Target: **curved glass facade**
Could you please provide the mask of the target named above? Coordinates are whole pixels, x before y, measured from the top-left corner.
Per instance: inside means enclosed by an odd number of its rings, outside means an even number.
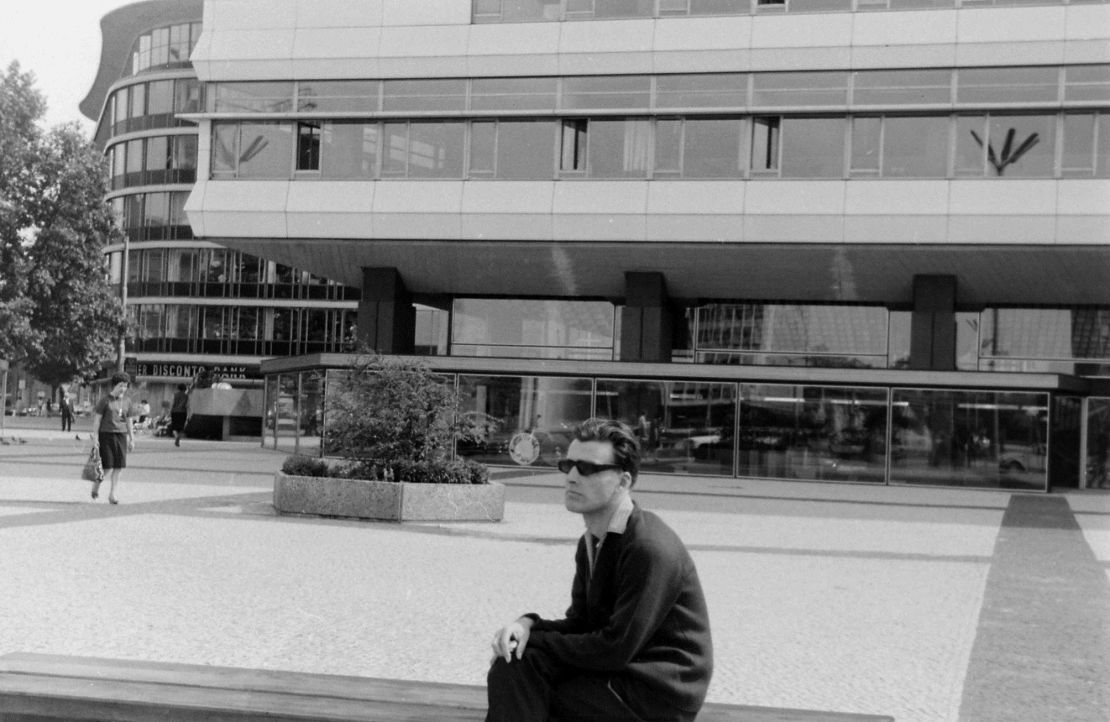
[[[347,350],[353,337],[358,291],[275,262],[197,241],[183,209],[196,177],[198,145],[196,125],[177,116],[202,111],[204,86],[197,81],[188,59],[201,33],[201,22],[183,22],[148,30],[135,39],[125,72],[108,93],[100,123],[108,131],[104,145],[110,171],[109,203],[127,241],[106,251],[113,283],[125,285],[128,312],[135,332],[126,341],[127,365],[154,409],[170,398],[177,382],[188,383],[197,372],[233,369],[236,386],[261,386],[258,368],[262,357]]]

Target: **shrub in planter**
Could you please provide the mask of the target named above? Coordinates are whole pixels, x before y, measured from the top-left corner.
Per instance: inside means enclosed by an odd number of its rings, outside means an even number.
[[[450,382],[419,362],[363,352],[328,388],[325,448],[328,454],[341,460],[330,464],[318,459],[290,456],[282,470],[287,474],[303,476],[332,476],[344,478],[401,481],[416,483],[484,484],[489,482],[488,469],[474,461],[452,459],[457,441],[475,441],[484,430],[481,421],[473,415],[461,413],[459,394]]]
[[[324,460],[320,459],[297,455],[286,457],[282,465],[281,471],[289,476],[323,477],[334,475],[328,463]]]

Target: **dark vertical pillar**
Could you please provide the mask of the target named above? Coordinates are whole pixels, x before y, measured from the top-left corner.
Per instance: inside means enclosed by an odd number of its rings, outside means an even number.
[[[916,275],[914,279],[914,305],[911,320],[910,368],[921,370],[956,370],[956,329],[955,316],[956,294],[956,277],[948,275]]]
[[[625,305],[622,312],[621,343],[620,361],[640,361],[667,362],[671,360],[673,330],[673,318],[669,303],[663,274],[656,272],[627,272],[625,276]]]
[[[410,354],[414,352],[415,338],[415,314],[410,296],[397,269],[392,267],[363,268],[363,280],[357,323],[358,341],[381,354]]]

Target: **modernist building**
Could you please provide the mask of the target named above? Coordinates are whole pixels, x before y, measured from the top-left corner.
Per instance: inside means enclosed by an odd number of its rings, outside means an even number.
[[[565,450],[568,427],[589,415],[614,415],[638,427],[647,448],[646,469],[727,476],[1029,489],[1106,484],[1110,398],[1110,5],[1082,0],[209,0],[191,61],[204,88],[204,109],[177,115],[199,129],[197,180],[183,208],[196,238],[361,289],[357,335],[384,354],[426,354],[465,391],[470,406],[498,427],[482,442],[459,450],[493,462],[548,465]],[[341,356],[319,354],[263,363],[278,446],[309,447],[319,429],[321,388]]]
[[[196,238],[183,209],[197,174],[197,125],[179,116],[203,110],[203,89],[188,60],[202,32],[203,0],[158,0],[125,5],[102,18],[102,54],[97,76],[80,110],[97,123],[96,138],[108,157],[111,171],[109,199],[126,237],[125,243],[107,248],[113,282],[120,285],[137,334],[126,342],[126,365],[154,407],[171,398],[177,384],[190,382],[201,370],[228,379],[237,386],[261,386],[260,361],[265,357],[341,349],[357,305],[357,289],[346,288],[296,268]]]

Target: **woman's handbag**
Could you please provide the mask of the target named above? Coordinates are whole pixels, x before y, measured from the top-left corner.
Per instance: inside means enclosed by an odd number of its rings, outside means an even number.
[[[93,482],[101,482],[103,479],[103,468],[101,459],[98,448],[93,447],[82,471],[82,479]]]

